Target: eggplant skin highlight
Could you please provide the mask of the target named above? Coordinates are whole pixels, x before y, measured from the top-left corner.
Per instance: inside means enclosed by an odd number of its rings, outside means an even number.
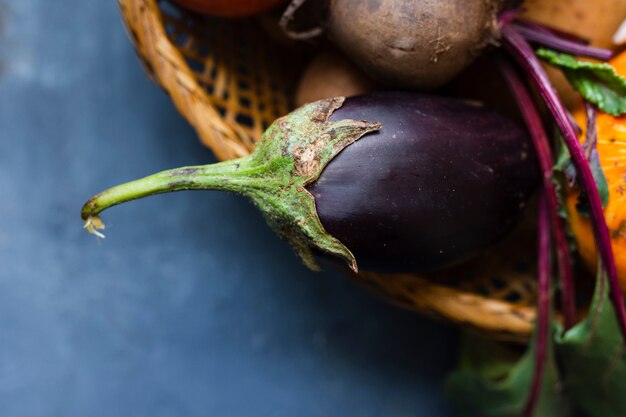
[[[351,97],[330,116],[330,121],[351,119],[382,122],[382,129],[366,135],[347,147],[330,161],[317,180],[307,187],[314,197],[319,218],[325,229],[351,250],[362,269],[389,272],[425,272],[445,268],[468,259],[498,242],[519,222],[540,179],[539,167],[530,140],[525,130],[509,119],[473,103],[435,96],[401,92],[387,92]]]

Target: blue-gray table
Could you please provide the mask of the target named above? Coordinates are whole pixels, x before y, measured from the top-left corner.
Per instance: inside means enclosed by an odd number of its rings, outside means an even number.
[[[103,242],[83,232],[78,210],[87,198],[106,187],[167,168],[213,161],[211,153],[199,145],[195,134],[174,109],[167,96],[146,78],[126,37],[115,0],[0,0],[0,417],[184,417],[188,416],[243,417],[442,417],[452,415],[440,390],[446,373],[455,363],[455,330],[390,306],[365,292],[339,272],[312,273],[303,267],[287,245],[274,236],[251,204],[241,197],[210,192],[182,193],[160,196],[118,207],[106,213],[107,237]]]

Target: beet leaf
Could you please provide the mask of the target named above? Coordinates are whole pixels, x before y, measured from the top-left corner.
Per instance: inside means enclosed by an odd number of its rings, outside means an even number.
[[[582,409],[592,417],[621,417],[626,415],[626,347],[623,342],[614,309],[609,299],[609,286],[605,276],[598,276],[593,302],[587,318],[561,336],[561,332],[556,332],[555,347],[559,361],[562,365],[562,375],[565,389],[569,397]]]
[[[462,344],[460,368],[450,375],[446,383],[446,394],[456,405],[460,414],[466,417],[522,417],[529,394],[534,371],[534,359],[535,345],[534,341],[520,357],[520,352],[510,346],[473,334],[467,334]],[[534,412],[534,417],[567,417],[571,415],[567,401],[561,394],[557,370],[552,354],[550,354],[545,369],[538,403]]]
[[[601,63],[579,60],[570,55],[543,48],[536,50],[537,56],[552,65],[561,69],[572,86],[588,101],[596,105],[604,112],[616,116],[626,113],[626,79],[618,74],[612,65],[605,63]]]

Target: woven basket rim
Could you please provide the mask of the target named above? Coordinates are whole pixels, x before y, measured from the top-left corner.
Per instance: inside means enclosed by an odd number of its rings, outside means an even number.
[[[223,160],[243,156],[252,149],[242,144],[241,135],[231,126],[226,123],[217,121],[217,127],[207,128],[207,120],[219,119],[219,114],[213,106],[205,90],[200,86],[184,58],[167,35],[158,0],[118,0],[125,23],[138,55],[151,78],[169,94],[177,109],[196,130],[202,142],[213,150],[218,159]],[[422,277],[413,277],[420,286],[419,294],[412,301],[411,309],[455,323],[467,326],[501,339],[516,341],[527,341],[533,330],[536,313],[534,306],[519,305],[442,285]],[[359,281],[370,274],[354,277]],[[395,302],[399,306],[407,308],[403,303]]]

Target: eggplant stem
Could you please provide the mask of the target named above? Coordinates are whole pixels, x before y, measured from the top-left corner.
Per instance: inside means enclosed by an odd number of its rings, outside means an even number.
[[[569,151],[581,185],[588,196],[595,240],[601,260],[607,272],[611,289],[611,298],[619,323],[622,335],[626,341],[626,311],[617,273],[609,231],[604,215],[601,199],[583,149],[572,126],[567,117],[567,113],[534,52],[530,46],[512,25],[505,25],[501,30],[504,45],[536,85],[540,94],[545,102],[563,136],[564,141]]]
[[[236,192],[242,194],[248,194],[263,187],[263,180],[254,177],[260,169],[248,163],[249,157],[240,158],[240,159],[214,164],[180,168],[165,171],[137,180],[113,187],[94,196],[84,205],[81,211],[81,216],[84,221],[84,228],[91,233],[101,237],[105,236],[97,230],[102,230],[104,225],[98,216],[103,210],[119,204],[157,194],[186,190],[218,190]]]
[[[597,59],[603,61],[609,61],[613,56],[613,52],[609,50],[605,49],[588,46],[559,37],[551,33],[537,30],[533,28],[513,23],[516,31],[525,38],[528,42],[541,45],[555,50],[573,55]]]
[[[575,325],[577,316],[575,299],[574,276],[565,230],[564,220],[558,213],[558,201],[556,187],[552,180],[554,161],[548,138],[543,126],[539,113],[528,89],[515,69],[504,57],[498,57],[498,65],[517,103],[527,127],[537,156],[542,174],[544,194],[547,201],[556,248],[561,290],[562,306],[565,330],[569,329]]]
[[[525,417],[533,417],[540,396],[544,373],[547,360],[550,332],[550,272],[551,268],[550,263],[550,225],[551,211],[547,196],[550,193],[545,188],[540,195],[538,221],[538,290],[536,339],[533,376],[529,395],[525,404],[523,415]]]

